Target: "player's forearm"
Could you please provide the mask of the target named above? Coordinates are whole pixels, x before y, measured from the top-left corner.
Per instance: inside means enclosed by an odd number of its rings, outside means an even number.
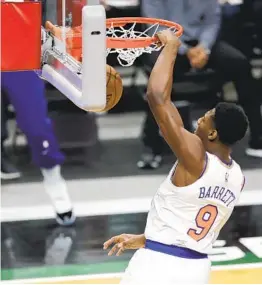
[[[158,58],[151,73],[148,84],[147,94],[148,100],[152,100],[159,104],[163,104],[167,100],[171,100],[171,92],[173,80],[173,71],[176,58],[178,50],[178,47],[172,43],[168,43],[163,49]]]
[[[146,242],[145,234],[140,234],[142,235],[138,235],[139,240],[141,241],[141,245],[143,245],[140,247],[144,247]]]
[[[171,99],[172,88],[173,82],[173,72],[178,50],[178,47],[171,44],[167,44],[164,48],[159,56],[151,73],[149,80],[147,92],[147,99],[151,109],[154,114],[154,107],[161,105],[168,101],[172,104]],[[180,115],[176,107],[174,105],[173,110],[174,115],[175,113],[175,118],[174,118],[178,126],[184,127],[184,125]]]

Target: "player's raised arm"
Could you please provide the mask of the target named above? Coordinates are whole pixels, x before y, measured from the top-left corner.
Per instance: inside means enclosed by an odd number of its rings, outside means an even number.
[[[151,110],[167,143],[176,155],[179,161],[186,169],[191,174],[197,176],[201,174],[205,163],[205,151],[200,138],[184,129],[182,120],[177,109],[171,101],[171,93],[173,81],[173,71],[178,50],[180,43],[179,39],[170,30],[165,30],[158,34],[159,39],[164,46],[154,66],[149,79],[147,93],[147,99]]]

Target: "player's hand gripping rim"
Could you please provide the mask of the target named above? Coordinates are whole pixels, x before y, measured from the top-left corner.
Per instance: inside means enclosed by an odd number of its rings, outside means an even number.
[[[159,41],[158,44],[159,46],[172,45],[173,47],[178,49],[180,47],[181,43],[181,42],[177,36],[176,36],[174,32],[169,29],[165,29],[167,30],[163,30],[157,33],[156,36],[157,37]]]
[[[138,249],[144,247],[145,243],[145,238],[144,234],[140,235],[128,234],[120,234],[122,235],[115,236],[106,241],[103,246],[103,250],[107,250],[111,245],[112,247],[108,254],[110,256],[114,254],[116,254],[116,256],[120,256],[126,249]]]

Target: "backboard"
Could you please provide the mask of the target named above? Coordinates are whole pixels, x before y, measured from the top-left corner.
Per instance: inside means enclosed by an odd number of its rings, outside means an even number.
[[[59,90],[75,104],[80,108],[91,111],[104,109],[106,102],[106,19],[105,8],[101,5],[99,0],[45,0],[43,3],[43,26],[44,24],[47,32],[52,31],[46,35],[47,39],[42,46],[43,56],[42,63],[43,63],[41,76]]]

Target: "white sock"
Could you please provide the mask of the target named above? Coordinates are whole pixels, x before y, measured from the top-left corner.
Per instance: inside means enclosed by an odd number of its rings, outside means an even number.
[[[61,214],[69,211],[72,210],[72,205],[67,190],[67,186],[65,181],[61,174],[61,169],[60,165],[58,165],[50,169],[41,169],[42,174],[44,178],[44,181],[43,181],[46,192],[50,198],[53,205],[55,209],[56,213]]]

